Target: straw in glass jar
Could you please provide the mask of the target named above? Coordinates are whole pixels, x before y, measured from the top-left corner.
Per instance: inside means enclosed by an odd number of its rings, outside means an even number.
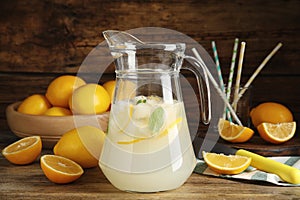
[[[237,115],[228,101],[226,95],[220,88],[218,84],[214,78],[205,64],[201,58],[199,54],[195,48],[192,48],[192,50],[194,54],[197,59],[201,64],[204,68],[207,73],[209,79],[215,88],[225,104],[228,108],[231,113],[232,116],[235,121],[238,125],[243,126]]]
[[[242,69],[244,56],[246,43],[245,42],[241,42],[241,45],[239,57],[237,73],[235,87],[234,96],[233,107],[236,112],[237,106],[237,101],[238,103],[237,99],[239,99],[239,94],[240,84]]]
[[[211,43],[214,56],[215,60],[216,67],[218,75],[219,81],[220,86],[222,91],[225,92],[225,88],[223,79],[222,75],[221,68],[220,64],[217,50],[215,41],[212,41]],[[225,109],[223,113],[223,118],[225,118]],[[226,107],[225,108],[226,110]]]
[[[249,87],[250,85],[256,77],[267,63],[277,51],[281,48],[282,44],[283,43],[278,43],[276,46],[270,53],[263,61],[255,71],[246,83],[241,91],[239,92],[237,100],[236,98],[233,103],[237,103],[238,101]]]
[[[217,72],[218,72],[218,75],[221,89],[224,91],[225,91],[224,83],[222,75],[221,68],[220,64],[217,50],[216,46],[215,41],[212,41],[212,47],[215,60]]]
[[[232,84],[233,80],[234,71],[236,59],[237,52],[239,39],[237,38],[235,38],[234,44],[232,57],[231,62],[230,70],[229,75],[227,87],[226,94],[228,101],[230,101],[231,91]],[[226,109],[227,117],[230,120],[228,121],[232,121],[231,114],[230,116],[230,112],[228,112],[228,109]]]

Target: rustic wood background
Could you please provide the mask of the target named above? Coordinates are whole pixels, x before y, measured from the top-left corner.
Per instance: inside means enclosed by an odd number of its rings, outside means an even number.
[[[215,39],[225,80],[227,80],[234,38],[237,37],[247,42],[242,81],[244,83],[278,42],[282,42],[283,46],[262,71],[252,85],[253,99],[253,105],[266,101],[275,101],[284,104],[292,110],[296,121],[300,120],[300,69],[299,44],[300,26],[299,22],[300,14],[300,0],[257,0],[247,1],[239,0],[233,1],[229,0],[221,1],[214,0],[198,1],[189,0],[183,1],[148,1],[136,0],[132,1],[112,0],[87,0],[83,1],[75,0],[54,0],[32,1],[2,0],[0,5],[0,130],[8,130],[5,115],[5,109],[8,104],[21,100],[32,93],[44,93],[49,82],[54,78],[63,74],[75,74],[84,58],[99,43],[103,41],[101,32],[108,29],[126,30],[141,27],[162,27],[175,30],[188,35],[198,42],[212,55],[210,42]]]

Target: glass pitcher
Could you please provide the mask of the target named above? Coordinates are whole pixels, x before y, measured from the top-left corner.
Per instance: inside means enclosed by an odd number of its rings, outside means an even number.
[[[196,60],[192,57],[184,55],[185,47],[184,43],[170,44],[144,43],[124,32],[112,31],[104,31],[104,36],[115,60],[116,70],[116,86],[111,108],[107,134],[99,161],[100,168],[109,181],[117,188],[124,191],[145,192],[153,192],[169,190],[180,187],[192,173],[196,164],[196,159],[192,144],[184,107],[179,77],[184,58]],[[210,103],[209,94],[201,94],[202,119],[203,123],[208,124],[210,120]],[[195,73],[198,81],[199,92],[203,92],[203,86],[199,84],[201,77],[206,81],[206,91],[210,91],[208,82],[203,69],[191,65],[188,69]],[[205,101],[209,105],[204,105]]]

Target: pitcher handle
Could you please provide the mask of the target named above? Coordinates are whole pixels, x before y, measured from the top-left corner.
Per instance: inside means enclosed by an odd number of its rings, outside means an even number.
[[[195,65],[191,65],[187,67],[183,67],[183,69],[185,69],[189,70],[195,74],[198,86],[200,98],[201,117],[203,124],[205,124],[206,125],[210,123],[211,117],[211,101],[210,88],[207,73],[204,67],[203,68],[204,63],[199,62],[195,57],[185,55],[184,57],[185,59],[189,59],[196,63],[196,67]],[[203,76],[205,82],[207,94],[207,106],[205,106],[205,94],[203,86],[200,83],[200,78],[202,77],[201,73],[200,68],[202,69],[204,76],[204,78]]]

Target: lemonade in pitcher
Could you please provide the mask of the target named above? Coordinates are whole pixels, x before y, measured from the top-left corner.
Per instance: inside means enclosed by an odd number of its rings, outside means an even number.
[[[193,148],[185,112],[180,83],[180,71],[184,58],[192,59],[195,63],[195,58],[184,56],[185,44],[181,43],[170,44],[162,43],[145,43],[125,32],[113,31],[105,31],[103,34],[109,46],[116,68],[116,85],[110,113],[107,136],[105,140],[99,162],[100,167],[107,179],[117,188],[121,190],[139,192],[156,192],[174,189],[179,187],[186,181],[193,171],[196,164],[196,159]],[[202,92],[203,86],[199,83],[202,75],[199,64],[184,68],[196,73],[201,103],[206,101],[210,105],[209,95]],[[211,106],[200,106],[203,111],[203,118],[206,124],[210,121],[210,111],[205,113],[205,109]],[[206,91],[209,91],[207,80],[206,82]]]
[[[122,190],[145,192],[151,192],[167,190],[176,188],[183,184],[190,175],[195,167],[196,161],[192,146],[183,103],[175,101],[166,103],[163,99],[157,96],[138,96],[130,101],[120,101],[112,107],[110,117],[108,134],[104,146],[100,164],[102,171],[114,186]]]

